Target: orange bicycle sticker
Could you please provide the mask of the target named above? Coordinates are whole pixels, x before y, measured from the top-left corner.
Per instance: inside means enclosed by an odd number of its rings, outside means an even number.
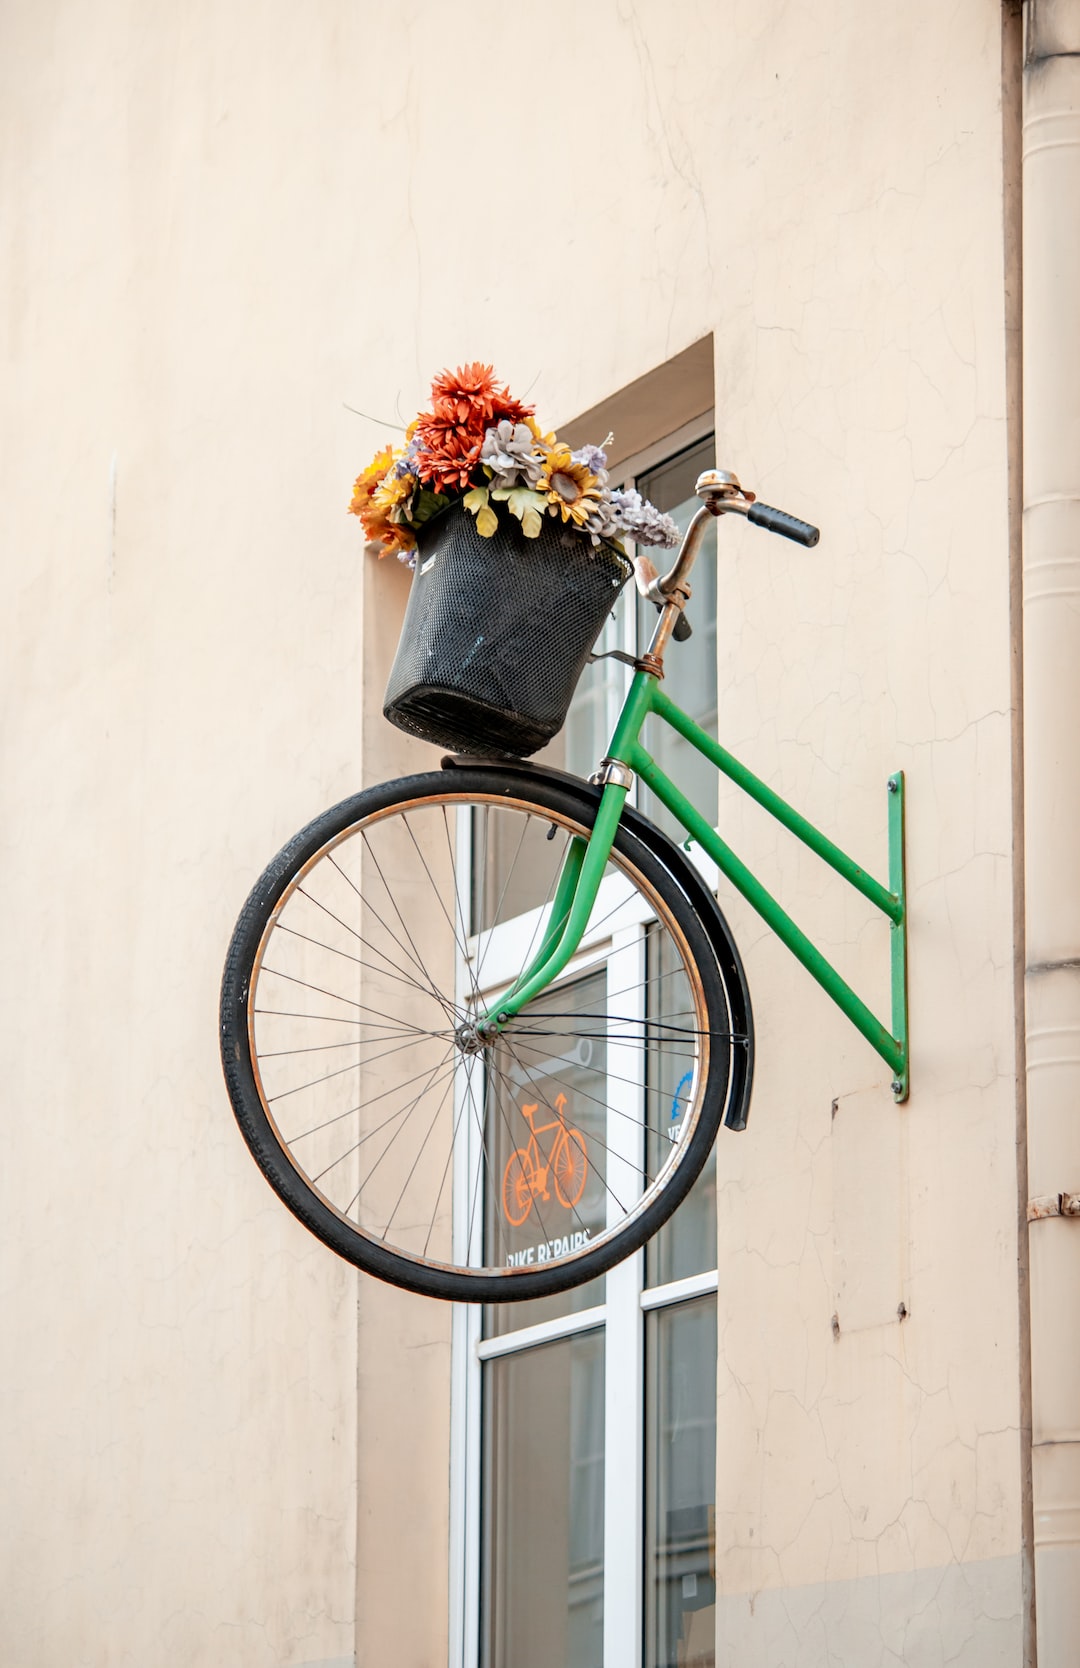
[[[525,1223],[536,1199],[550,1201],[552,1185],[559,1204],[570,1210],[580,1201],[587,1180],[588,1162],[585,1138],[579,1129],[568,1127],[566,1121],[567,1096],[560,1092],[554,1101],[555,1119],[537,1127],[535,1120],[540,1103],[525,1104],[520,1108],[531,1130],[527,1146],[514,1149],[505,1168],[502,1186],[503,1215],[511,1226],[520,1227]],[[538,1137],[557,1130],[546,1163],[542,1155]]]

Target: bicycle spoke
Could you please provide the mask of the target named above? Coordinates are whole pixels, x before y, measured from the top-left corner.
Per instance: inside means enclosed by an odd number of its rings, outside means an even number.
[[[676,1038],[699,1037],[726,1038],[741,1041],[746,1034],[714,1030],[709,1031],[688,1027],[681,1027],[658,1021],[625,1019],[620,1014],[602,1015],[590,1013],[584,1017],[590,1020],[607,1021],[605,1030],[586,1031],[576,1027],[572,1030],[552,1030],[541,1027],[523,1026],[516,1023],[506,1028],[516,1036],[535,1036],[555,1039],[569,1037],[615,1040],[621,1042],[634,1039],[635,1034],[626,1032],[625,1026],[636,1025],[641,1029],[636,1035],[637,1040],[647,1042],[653,1038],[660,1040],[667,1035]],[[552,1014],[553,1018],[561,1017],[572,1018],[572,1014],[560,1015]],[[611,1026],[621,1027],[616,1033],[612,1033]]]
[[[458,881],[456,854],[450,832],[447,808],[444,803],[442,807],[443,824],[451,870],[455,918],[460,922],[461,932],[460,946],[463,966],[472,988],[471,995],[475,1002],[479,1002],[479,990],[476,973],[472,967],[468,952],[468,931]]]
[[[408,1118],[437,1076],[438,1067],[431,1073],[425,1086],[409,1104],[393,1113],[374,1129],[362,1136],[348,1149],[322,1171],[319,1176],[327,1173],[345,1158],[356,1152],[369,1140],[396,1121]],[[347,1206],[344,1214],[351,1215],[365,1187],[403,1125],[399,1123],[399,1129],[372,1166]],[[366,1102],[365,1107],[372,1103]]]
[[[458,938],[454,921],[447,911],[440,889],[436,886],[429,867],[410,824],[408,814],[403,814],[402,821],[425,871],[439,907],[449,926],[457,949],[466,968],[469,961],[466,943]]]
[[[573,1085],[573,1093],[581,1095],[606,1111],[646,1131],[654,1131],[657,1126],[655,1120],[637,1118],[618,1107],[610,1106],[608,1100],[591,1094],[577,1085]],[[642,1087],[645,1096],[654,1096],[661,1105],[666,1097],[663,1091],[642,1085],[639,1078],[624,1077],[608,1070],[597,1075],[607,1082],[619,1082],[635,1088]],[[521,1070],[528,1071],[532,1079],[550,1074],[543,1073],[542,1066],[533,1069],[521,1060]],[[692,1056],[683,1056],[687,1059],[696,1058]]]
[[[436,1082],[441,1082],[446,1071],[446,1056],[430,1073],[427,1081],[408,1109],[408,1115],[415,1111],[420,1101],[433,1087]],[[364,1189],[370,1182],[372,1177],[396,1142],[405,1126],[405,1123],[399,1123],[398,1128],[363,1180],[356,1196],[357,1200]],[[449,1076],[451,1080],[456,1066],[456,1060],[449,1066]]]
[[[610,1185],[605,1171],[596,1171],[608,1197],[613,1200],[619,1210],[625,1213],[629,1206],[621,1200]],[[561,1121],[555,1106],[537,1091],[540,1103],[557,1121]],[[590,1138],[606,1153],[611,1155],[613,1151],[601,1137],[593,1133]],[[574,1213],[580,1227],[589,1231],[587,1226],[574,1206]],[[636,1170],[635,1166],[627,1164],[627,1167]],[[606,1112],[608,1109],[606,1103],[602,1103]],[[644,1171],[637,1171],[641,1174],[644,1180]],[[623,1162],[621,1155],[616,1155]],[[545,1236],[550,1239],[550,1235]]]
[[[543,929],[546,933],[549,916],[565,856],[565,847],[562,857],[554,870],[543,902],[537,911],[532,932],[521,959],[523,969],[531,966],[538,937]]]
[[[341,1254],[388,1277],[434,1295],[476,1297],[499,1304],[598,1278],[621,1245],[631,1249],[666,1219],[664,1189],[682,1194],[703,1160],[733,1085],[743,1092],[746,1059],[736,1045],[749,1037],[737,989],[672,872],[626,830],[617,831],[582,938],[590,948],[495,1035],[476,1028],[560,940],[553,914],[557,894],[572,909],[570,879],[589,840],[594,808],[567,785],[540,777],[532,793],[521,771],[501,781],[489,766],[464,766],[364,792],[304,831],[254,890],[227,966],[221,1005],[226,1073],[245,1134],[273,1184],[300,1217]],[[242,1109],[234,1091],[246,1071],[255,1084]]]
[[[380,1237],[385,1241],[410,1182],[419,1164],[449,1094],[452,1090],[454,1073],[451,1071],[426,1133],[417,1151],[382,1234]]]
[[[447,1157],[443,1170],[423,1248],[423,1256],[427,1257],[431,1236],[436,1222],[445,1185],[454,1159],[459,1130],[465,1107],[465,1099],[456,1113],[449,1143]],[[471,1081],[468,1076],[475,1056],[466,1060],[466,1096],[471,1092]]]
[[[277,929],[286,932],[329,953],[349,960],[362,969],[383,978],[390,977],[414,990],[422,989],[440,1005],[444,1005],[443,1000],[434,988],[424,983],[418,985],[414,976],[408,974],[384,952],[370,942],[301,887],[297,891],[322,910],[371,953],[381,957],[386,964],[386,968],[373,967],[360,958],[301,932],[280,920]]]
[[[381,867],[365,831],[362,836],[365,849],[368,853],[408,940],[411,951],[407,950],[375,908],[370,899],[366,900],[366,906],[388,935],[417,968],[421,976],[421,985],[429,990],[437,1002],[452,1016],[454,1012],[454,1005],[440,993],[431,981],[394,896],[387,884]],[[351,886],[353,884],[335,862],[335,866]]]
[[[484,1192],[484,1175],[491,1175],[491,1167],[487,1152],[486,1121],[483,1104],[478,1108],[471,1094],[471,1078],[469,1084],[469,1103],[475,1118],[480,1141],[477,1178],[474,1192],[469,1204],[468,1227],[466,1245],[466,1255],[471,1254],[476,1226],[475,1213],[482,1200]],[[488,1083],[485,1076],[485,1090]]]
[[[535,1212],[544,1239],[550,1241],[553,1237],[546,1227],[540,1207],[541,1203],[540,1197],[534,1194],[531,1207]],[[500,1113],[504,1127],[510,1137],[511,1143],[510,1154],[517,1150],[517,1144],[506,1115],[501,1106],[498,1095],[495,1099],[496,1110]],[[510,1082],[505,1075],[492,1058],[488,1065],[504,1083]],[[492,1176],[492,1184],[501,1188],[502,1176]],[[496,1208],[493,1214],[498,1222],[499,1210]],[[498,1196],[494,1202],[497,1207],[502,1204]],[[511,1101],[515,1098],[511,1089],[508,1097]],[[502,1234],[503,1243],[506,1244],[505,1234]]]
[[[374,1096],[366,1096],[361,1104],[365,1109],[377,1104],[401,1089],[409,1087],[424,1077],[426,1068],[400,1083],[396,1083],[389,1088]],[[453,1049],[448,1049],[442,1058],[444,1063]],[[340,1117],[349,1114],[339,1114],[327,1121],[334,1122]],[[357,1106],[353,1111],[359,1111],[361,1106]],[[292,1139],[303,1139],[301,1135]]]
[[[393,1017],[367,1004],[331,991],[273,968],[264,965],[260,973],[271,974],[356,1008],[362,1012],[372,1014],[377,1018],[392,1024],[399,1022]],[[426,1028],[401,1022],[401,1029],[419,1037],[446,1034],[434,1032]]]
[[[608,1100],[591,1094],[577,1083],[568,1083],[566,1087],[573,1095],[582,1097],[596,1105],[603,1112],[605,1120],[611,1114],[619,1115],[639,1128],[649,1128],[646,1122],[609,1105]],[[510,1051],[521,1070],[530,1076],[530,1092],[537,1095],[540,1105],[557,1121],[559,1116],[554,1103],[555,1097],[547,1100],[537,1085],[537,1075],[517,1054],[511,1046]],[[597,1131],[590,1131],[588,1139],[606,1153],[615,1157],[621,1162],[627,1162]],[[609,1074],[605,1071],[595,1073],[606,1083],[609,1079]],[[553,1079],[559,1086],[559,1092],[564,1092],[561,1079]],[[627,1208],[616,1197],[616,1202],[623,1209]],[[548,1074],[547,1081],[553,1080]]]
[[[521,818],[521,828],[513,858],[508,866],[493,919],[484,930],[488,936],[478,960],[476,971],[476,982],[478,987],[482,986],[481,979],[483,964],[495,930],[502,918],[502,908],[505,901],[511,880],[516,872],[517,864],[526,835],[533,819],[529,814]],[[490,816],[492,807],[489,805],[484,807],[484,825],[485,829],[484,848],[485,865],[490,839]]]
[[[294,1055],[326,1051],[340,1048],[355,1047],[378,1042],[397,1040],[401,1032],[386,1032],[379,1034],[368,1033],[363,1037],[352,1038],[332,1043],[304,1045],[292,1048],[275,1050],[260,1048],[259,1055],[260,1060],[288,1057]],[[453,1032],[432,1032],[424,1035],[434,1038],[447,1038],[453,1036]],[[416,1038],[409,1038],[401,1047],[416,1047]],[[357,1021],[349,1023],[362,1024],[365,1022]],[[394,1049],[386,1051],[390,1053],[398,1051]]]
[[[316,1021],[322,1023],[329,1023],[359,1026],[369,1025],[370,1021],[344,1016],[306,1013],[253,1006],[252,1014]],[[407,1031],[414,1032],[419,1028],[392,1023],[388,1020],[383,1023],[388,1027],[387,1034],[402,1034]],[[425,1031],[418,1033],[424,1035],[448,1035],[453,1033],[446,1032]]]

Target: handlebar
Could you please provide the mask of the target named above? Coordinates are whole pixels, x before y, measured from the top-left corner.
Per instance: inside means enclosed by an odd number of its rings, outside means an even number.
[[[821,536],[818,528],[795,517],[784,511],[759,502],[754,502],[746,513],[748,522],[785,537],[806,547],[814,547]]]
[[[757,501],[754,494],[743,490],[736,476],[728,471],[711,470],[701,475],[696,482],[695,493],[703,499],[703,506],[695,514],[687,530],[674,565],[667,574],[659,575],[651,559],[639,553],[634,559],[635,581],[640,594],[661,608],[674,603],[680,615],[672,630],[677,639],[689,635],[689,629],[679,630],[684,624],[681,611],[690,594],[686,578],[695,561],[704,531],[710,519],[733,513],[744,515],[751,523],[812,549],[821,536],[818,528],[784,511]]]

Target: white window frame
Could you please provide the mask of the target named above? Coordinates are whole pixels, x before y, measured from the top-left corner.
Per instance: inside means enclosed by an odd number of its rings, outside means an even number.
[[[632,486],[638,478],[702,441],[715,432],[714,413],[711,409],[686,423],[663,439],[620,461],[610,472],[610,485],[616,487]],[[633,655],[640,652],[637,629],[637,594],[634,586],[628,586],[621,595],[615,611],[615,629],[611,637],[601,638],[601,645]],[[607,679],[607,711],[601,729],[610,736],[630,685],[633,670],[623,662],[610,661]],[[637,804],[640,796],[636,782],[630,794],[630,804]],[[631,555],[636,548],[633,541],[625,540]],[[665,552],[661,551],[656,558],[661,569]],[[600,763],[598,759],[591,762],[590,769]]]
[[[449,1610],[449,1668],[480,1668],[482,1523],[482,1400],[485,1363],[592,1330],[604,1329],[605,1466],[604,1503],[604,1668],[641,1668],[644,1618],[643,1570],[645,1507],[645,1314],[717,1292],[716,1268],[660,1286],[646,1287],[643,1249],[606,1273],[604,1302],[589,1309],[484,1339],[482,1306],[454,1304],[452,1324]],[[653,917],[628,887],[625,907],[607,917],[615,895],[597,912],[603,929],[585,941],[558,983],[567,983],[625,956],[644,957],[646,928]],[[518,970],[535,924],[533,911],[476,936],[466,948],[470,964],[482,967],[481,995],[493,998]],[[614,468],[612,482],[625,484],[704,438],[715,427],[709,411]],[[635,609],[623,608],[619,646],[636,653]],[[610,685],[611,727],[629,681],[629,668]],[[716,866],[694,846],[690,854],[713,890],[717,879]],[[463,991],[473,986],[463,962],[459,980]],[[608,889],[625,884],[614,874],[602,883]],[[458,861],[469,862],[468,851],[461,851]],[[622,1093],[643,1093],[624,1084]]]

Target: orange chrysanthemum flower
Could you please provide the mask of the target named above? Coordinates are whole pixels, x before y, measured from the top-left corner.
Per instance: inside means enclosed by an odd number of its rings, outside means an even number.
[[[379,557],[391,552],[408,551],[415,547],[415,536],[408,527],[391,519],[391,513],[408,487],[408,477],[402,483],[394,482],[386,488],[383,484],[398,456],[390,445],[380,451],[364,471],[356,479],[349,511],[360,518],[367,540],[380,543]]]
[[[386,445],[356,479],[348,512],[359,516],[364,523],[366,532],[365,514],[376,490],[391,467],[394,459],[393,447]]]
[[[482,421],[477,429],[450,419],[438,405],[436,411],[422,417],[417,433],[420,445],[416,460],[416,468],[420,479],[440,493],[466,489],[478,466],[485,432]]]
[[[480,462],[480,452],[487,428],[505,418],[518,423],[532,414],[532,408],[516,400],[503,385],[496,381],[492,366],[474,362],[439,374],[432,383],[433,411],[420,414],[414,431],[420,447],[417,466],[420,479],[440,491],[465,490],[470,484]]]
[[[496,381],[492,366],[475,361],[451,371],[445,370],[434,379],[431,390],[433,402],[445,401],[453,405],[457,421],[466,423],[473,414],[482,418],[485,428],[504,418],[519,423],[534,410],[513,398],[506,387]]]
[[[387,554],[409,552],[416,549],[416,540],[412,531],[405,525],[387,521],[383,532],[379,535],[381,547],[378,552],[380,559]]]
[[[380,495],[376,495],[361,517],[367,539],[380,545],[379,556],[394,552],[413,550],[415,546],[415,538],[411,529],[403,523],[396,521],[385,504],[380,502]]]

